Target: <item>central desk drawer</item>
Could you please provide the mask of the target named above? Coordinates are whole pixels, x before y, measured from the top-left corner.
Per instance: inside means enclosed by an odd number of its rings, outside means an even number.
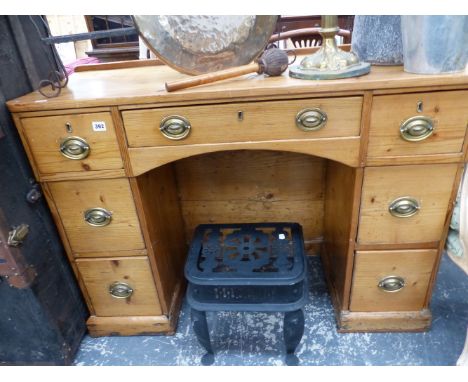
[[[49,186],[53,199],[56,205],[71,248],[73,252],[100,252],[134,250],[145,248],[135,207],[128,179],[103,179],[101,180],[90,180],[51,182]]]
[[[129,146],[134,147],[180,145],[258,141],[297,139],[305,139],[359,136],[360,132],[362,97],[334,98],[240,103],[216,105],[190,106],[124,111],[122,113]]]
[[[434,164],[434,165],[371,167],[365,169],[362,196],[358,240],[358,244],[396,244],[437,242],[441,240],[442,235],[454,181],[458,167],[458,164]]]

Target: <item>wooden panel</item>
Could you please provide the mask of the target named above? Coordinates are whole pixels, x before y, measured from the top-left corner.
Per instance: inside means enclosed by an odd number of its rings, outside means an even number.
[[[56,205],[53,199],[52,195],[50,191],[49,184],[45,183],[41,185],[43,193],[48,205],[53,219],[55,223],[56,227],[64,248],[69,262],[77,280],[81,290],[84,298],[87,304],[90,314],[94,314],[91,301],[84,287],[83,282],[78,271],[76,266],[71,248],[61,219]]]
[[[66,172],[50,174],[42,175],[39,176],[39,180],[42,182],[52,182],[64,180],[76,180],[99,179],[118,178],[127,176],[124,169],[117,169],[113,170],[109,170],[89,171]]]
[[[29,145],[22,126],[22,122],[21,119],[18,114],[15,113],[11,114],[11,115],[14,122],[19,135],[30,165],[33,171],[35,179],[39,182],[40,176],[39,171],[38,171],[34,156]]]
[[[371,114],[373,99],[373,93],[369,91],[364,93],[363,102],[361,122],[361,134],[360,157],[359,155],[360,161],[360,166],[363,167],[366,165],[367,155],[369,136],[370,122]]]
[[[55,110],[44,110],[33,112],[23,112],[15,113],[16,116],[20,118],[25,118],[38,117],[47,116],[68,115],[90,113],[109,112],[109,107],[98,107],[94,108],[90,108],[82,109],[78,108],[61,110],[58,112]]]
[[[452,91],[450,92],[416,93],[415,94],[379,96],[374,97],[369,140],[368,157],[376,157],[433,154],[456,153],[461,152],[468,119],[468,91]],[[418,142],[408,142],[400,137],[400,125],[407,119],[418,115],[427,116],[433,119],[435,123],[434,133],[425,140]],[[421,114],[416,111],[418,101],[423,103]]]
[[[422,243],[439,241],[442,234],[449,201],[451,195],[454,177],[458,168],[458,164],[439,164],[435,165],[403,166],[379,167],[365,168],[358,240],[360,244]],[[389,213],[388,208],[391,202],[398,198],[407,196],[412,197],[419,201],[420,211],[411,217],[403,218],[394,217]]]
[[[452,218],[452,216],[456,203],[458,192],[461,186],[461,182],[464,175],[465,165],[463,164],[459,164],[457,173],[453,181],[453,186],[448,208],[446,212],[446,216],[444,226],[443,233],[442,233],[438,248],[438,254],[435,266],[432,273],[425,302],[425,307],[428,308],[430,303],[433,288],[435,284],[440,264],[441,259],[445,252],[445,246]]]
[[[40,174],[50,174],[76,171],[85,172],[100,170],[121,169],[123,166],[111,116],[108,112],[77,114],[28,118],[21,119],[24,132],[31,150],[34,156]],[[89,156],[82,160],[74,160],[64,157],[60,152],[61,141],[70,136],[77,136],[85,139],[91,148]],[[92,121],[105,123],[106,131],[93,131]],[[73,130],[70,134],[66,129],[66,123],[70,123]]]
[[[55,182],[49,183],[49,187],[59,213],[73,252],[95,252],[129,250],[141,249],[145,248],[129,184],[127,179],[103,179],[101,180],[90,180]],[[96,207],[104,208],[112,212],[112,220],[109,225],[101,227],[95,227],[86,223],[84,219],[84,213],[87,209]]]
[[[115,317],[102,317],[92,316],[87,320],[87,325],[90,337],[113,336],[127,336],[160,334],[171,335],[175,333],[175,327],[164,314],[163,316],[137,316]]]
[[[147,244],[150,261],[155,275],[158,275],[157,282],[163,313],[168,314],[171,305],[181,292],[180,287],[184,280],[183,269],[187,252],[187,242],[184,231],[184,224],[180,207],[175,176],[172,165],[166,165],[131,180],[139,216],[142,223],[145,240]]]
[[[323,262],[325,267],[329,284],[335,291],[336,301],[340,308],[347,308],[350,290],[353,261],[353,246],[356,233],[362,177],[362,169],[357,170],[334,162],[327,162],[324,228],[324,245],[326,258]]]
[[[438,250],[405,250],[403,251],[358,251],[355,256],[355,261],[350,310],[367,312],[374,311],[417,311],[423,308],[424,302],[433,267],[434,267]],[[378,286],[379,281],[388,276],[399,276],[405,280],[405,286],[399,292],[384,292]]]
[[[261,102],[168,108],[128,111],[122,112],[123,119],[128,141],[130,147],[161,146],[175,146],[208,143],[225,143],[230,142],[320,138],[335,137],[358,136],[360,128],[362,97],[350,97],[346,98],[332,98],[280,101]],[[160,123],[162,119],[172,115],[182,116],[190,122],[191,128],[190,134],[183,140],[171,140],[163,136],[160,131]],[[325,127],[317,131],[311,132],[306,132],[298,128],[295,123],[295,119],[298,112],[307,108],[318,108],[327,114],[328,118]],[[238,118],[238,112],[243,112],[242,120]]]
[[[305,140],[295,140],[252,142],[227,143],[211,144],[191,145],[175,147],[152,147],[130,148],[129,153],[133,175],[137,176],[161,165],[185,158],[201,154],[223,151],[246,150],[260,150],[283,151],[312,155],[334,160],[352,167],[358,167],[360,163],[359,160],[360,138],[356,137],[353,138],[333,138]]]
[[[123,161],[123,165],[125,169],[126,175],[130,176],[132,175],[130,161],[128,153],[128,146],[125,131],[123,126],[123,122],[121,118],[121,114],[117,107],[113,107],[111,110],[111,115],[112,115],[115,128],[116,139],[117,139],[121,155]]]
[[[389,166],[402,165],[421,164],[440,163],[438,164],[447,163],[460,163],[464,161],[463,153],[451,153],[449,154],[421,155],[413,156],[392,156],[382,157],[368,158],[366,164],[368,166]]]
[[[261,151],[236,151],[211,154],[189,158],[175,163],[186,233],[186,237],[190,239],[196,226],[205,223],[233,223],[293,221],[302,225],[306,241],[322,237],[323,231],[324,159],[292,153]]]
[[[357,243],[355,246],[355,251],[382,250],[398,250],[415,249],[416,247],[419,249],[434,249],[439,247],[441,241],[434,241],[436,242],[421,243],[417,243],[415,246],[415,243],[406,243],[400,244],[402,243],[386,244],[361,244]]]
[[[135,257],[147,256],[147,249],[141,249],[139,250],[134,250],[112,251],[90,252],[77,252],[73,253],[74,258],[94,258],[115,257],[130,257],[137,256]]]
[[[81,72],[71,76],[67,87],[63,89],[59,97],[46,99],[36,91],[7,103],[11,111],[27,111],[117,105],[125,105],[142,103],[181,102],[198,103],[202,101],[243,99],[248,100],[264,97],[300,95],[307,96],[324,92],[330,92],[361,91],[365,90],[425,87],[432,90],[438,87],[457,85],[466,87],[468,77],[467,72],[451,74],[424,75],[403,72],[403,66],[380,67],[375,65],[367,76],[329,81],[307,81],[291,78],[286,74],[276,77],[253,75],[246,75],[242,77],[172,93],[166,93],[164,83],[185,78],[186,76],[166,66],[151,66],[151,67]],[[298,56],[297,63],[304,57]]]
[[[420,311],[410,312],[355,312],[343,311],[338,317],[338,332],[342,333],[353,332],[402,332],[418,332],[428,330],[431,324],[432,316],[428,309],[424,309]]]
[[[92,302],[96,316],[156,316],[162,314],[149,262],[145,256],[141,258],[121,258],[99,259],[77,259],[76,263]],[[123,282],[131,286],[134,292],[127,298],[115,298],[109,292],[109,286],[115,282]]]

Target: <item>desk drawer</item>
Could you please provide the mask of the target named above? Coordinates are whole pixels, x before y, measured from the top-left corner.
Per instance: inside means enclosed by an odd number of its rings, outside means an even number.
[[[445,92],[421,93],[398,95],[375,96],[373,102],[370,126],[368,152],[368,157],[406,156],[432,154],[457,153],[461,152],[468,120],[468,91],[449,91]],[[431,125],[433,129],[431,134]]]
[[[146,258],[124,258],[81,260],[76,261],[79,272],[90,298],[96,315],[101,316],[150,316],[161,315],[162,313],[149,262]]]
[[[145,248],[128,179],[104,179],[102,180],[89,180],[54,182],[49,183],[49,187],[64,227],[68,239],[73,252],[93,252],[135,250]],[[112,215],[106,221],[108,214]]]
[[[336,98],[258,102],[217,105],[193,106],[125,111],[122,113],[129,146],[134,147],[180,145],[256,141],[261,141],[355,136],[359,136],[360,132],[362,97]],[[177,132],[179,137],[186,136],[178,140],[170,139],[162,133],[160,125],[166,119],[166,127],[170,125],[166,131],[177,125],[180,129],[171,130]],[[305,131],[297,126],[312,125],[320,122],[320,116],[325,117],[322,126]],[[301,121],[296,124],[298,113],[305,110],[309,110],[301,114]],[[189,124],[190,128],[184,132],[183,127]]]
[[[458,167],[458,164],[438,164],[434,165],[371,167],[365,169],[361,204],[358,240],[359,244],[423,243],[440,241],[442,235],[454,181]]]
[[[364,251],[356,253],[351,298],[350,310],[366,312],[377,311],[420,311],[423,307],[431,276],[437,256],[437,250],[427,250],[383,251]]]
[[[21,121],[23,130],[40,173],[46,174],[81,171],[87,171],[111,169],[122,169],[123,165],[116,137],[111,114],[107,112],[95,113],[24,118]]]

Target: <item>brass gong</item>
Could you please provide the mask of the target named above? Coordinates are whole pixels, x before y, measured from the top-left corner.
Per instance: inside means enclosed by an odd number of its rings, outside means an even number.
[[[185,16],[143,15],[133,15],[135,25],[141,37],[156,56],[169,66],[183,73],[196,75],[248,64],[258,57],[263,51],[276,28],[277,16],[257,16],[253,15],[215,16],[191,15]]]

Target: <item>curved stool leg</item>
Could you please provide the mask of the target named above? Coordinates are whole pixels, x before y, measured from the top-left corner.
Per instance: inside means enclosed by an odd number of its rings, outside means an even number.
[[[292,312],[286,312],[284,318],[284,339],[286,347],[286,357],[285,361],[288,366],[295,366],[299,364],[299,360],[294,353],[297,347],[300,342],[304,332],[304,314],[302,310],[297,310]]]
[[[212,349],[208,328],[206,317],[206,313],[203,311],[199,311],[192,308],[191,313],[193,328],[198,340],[201,345],[207,352],[201,359],[201,363],[206,366],[214,364],[214,353]]]

